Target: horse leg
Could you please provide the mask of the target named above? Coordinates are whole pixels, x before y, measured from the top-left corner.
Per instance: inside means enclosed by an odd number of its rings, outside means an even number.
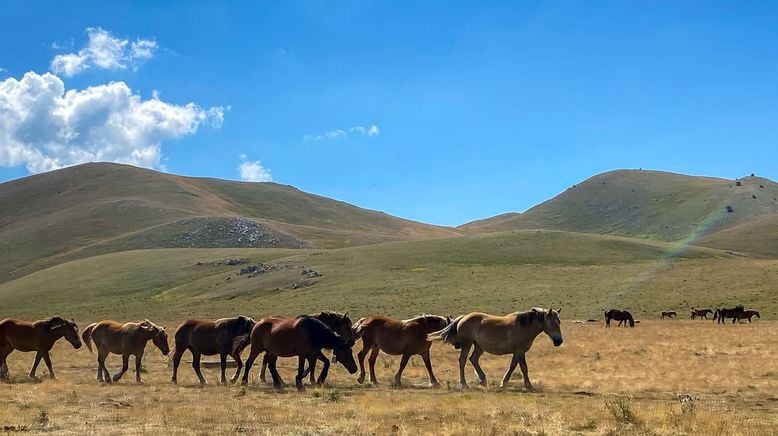
[[[260,380],[261,382],[266,383],[266,372],[268,364],[268,357],[267,352],[263,357],[262,365],[260,373]]]
[[[248,383],[248,378],[251,367],[259,354],[262,350],[260,348],[252,344],[249,356],[245,364],[244,375],[243,373],[242,384],[244,385]]]
[[[305,364],[307,361],[307,357],[299,356],[298,359],[298,367],[297,374],[295,378],[295,384],[299,392],[304,390],[303,380],[305,371]]]
[[[484,351],[476,342],[474,345],[474,350],[469,359],[474,368],[477,375],[479,379],[479,384],[485,387],[487,384],[486,375],[483,371],[480,366],[479,360]]]
[[[202,375],[200,365],[201,353],[192,351],[193,357],[192,366],[198,378],[201,385],[205,385],[206,381]]]
[[[140,353],[135,354],[135,365],[136,379],[136,383],[141,384],[143,383],[141,379],[142,361],[142,357],[143,359],[144,352],[140,352]]]
[[[30,379],[35,379],[36,377],[35,373],[36,375],[37,368],[42,358],[43,357],[42,352],[36,352],[36,356],[35,357],[34,362],[30,371],[29,376]]]
[[[318,356],[316,357],[310,358],[308,359],[309,363],[309,367],[307,371],[308,374],[309,372],[310,383],[313,384],[316,382],[315,373],[316,361],[317,363]],[[325,357],[325,361],[327,361],[326,356]]]
[[[236,352],[231,355],[236,363],[237,368],[235,374],[230,380],[233,383],[237,381],[240,375],[240,374],[243,364],[242,360],[240,356],[240,353]]]
[[[129,353],[123,353],[122,356],[122,369],[118,373],[114,375],[113,380],[113,382],[117,382],[123,377],[124,373],[128,370],[129,364]]]
[[[221,352],[220,355],[220,366],[221,374],[220,383],[224,385],[228,384],[227,383],[226,378],[227,356],[227,352]]]
[[[285,385],[281,379],[280,375],[277,370],[276,365],[277,360],[277,356],[271,355],[268,360],[268,365],[273,381],[274,388],[280,389]]]
[[[439,383],[434,375],[431,363],[429,348],[424,352],[420,354],[423,360],[428,373],[430,386],[434,387],[439,385]]]
[[[508,370],[506,371],[504,376],[502,376],[502,380],[500,383],[500,387],[502,388],[506,387],[511,380],[511,377],[516,369],[516,367],[519,363],[520,354],[516,352],[511,360],[511,364],[508,366]]]
[[[395,374],[393,380],[393,387],[401,387],[401,377],[402,373],[406,366],[411,356],[410,354],[403,354],[401,358],[400,364],[398,370]]]
[[[528,375],[528,371],[525,354],[519,354],[518,361],[521,370],[523,374],[524,381],[525,387],[528,391],[532,391],[534,389],[531,383]]]
[[[54,373],[50,356],[48,351],[44,351],[43,353],[42,351],[43,358],[48,370],[50,379],[56,379],[55,373]]]
[[[104,381],[110,384],[112,380],[110,375],[105,364],[105,360],[108,354],[107,352],[104,352],[98,349],[98,371],[102,371],[100,381]]]
[[[181,349],[177,347],[173,356],[172,382],[175,384],[177,383],[177,375],[182,356],[186,349]]]
[[[8,378],[8,368],[6,358],[7,358],[7,354],[0,352],[0,379],[4,379]]]
[[[467,361],[467,357],[472,344],[462,344],[461,347],[459,359],[460,386],[467,387],[467,382],[465,376],[465,366]]]
[[[380,349],[377,345],[373,345],[370,356],[368,358],[370,377],[371,384],[377,385],[378,383],[377,378],[375,372],[375,366]]]
[[[322,385],[325,383],[328,373],[330,365],[329,359],[320,351],[316,357],[319,361],[320,359],[323,363],[323,367],[319,377],[316,381],[317,385]]]
[[[365,377],[365,370],[364,361],[369,349],[371,348],[372,344],[368,345],[368,341],[367,337],[363,336],[363,346],[361,350],[357,355],[358,360],[360,369],[360,374],[357,380],[359,384],[363,384]]]

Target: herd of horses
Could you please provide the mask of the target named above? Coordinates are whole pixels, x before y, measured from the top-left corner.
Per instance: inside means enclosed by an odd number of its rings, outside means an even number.
[[[713,321],[722,324],[729,318],[733,324],[746,319],[751,324],[753,317],[760,318],[760,314],[758,310],[752,309],[747,309],[742,305],[738,305],[733,308],[718,308],[714,309],[708,308],[702,309],[690,308],[690,320],[701,319],[708,320],[708,315],[713,315]],[[636,322],[630,312],[626,310],[611,309],[604,312],[605,322],[606,327],[610,327],[611,320],[619,321],[618,326],[625,326],[634,327]],[[660,320],[677,318],[677,311],[662,311],[660,314]]]
[[[230,380],[235,383],[242,374],[242,383],[246,385],[252,367],[259,355],[264,352],[260,380],[265,382],[265,369],[269,369],[274,387],[280,388],[285,385],[276,368],[277,358],[298,357],[298,364],[295,383],[299,390],[303,388],[305,378],[309,376],[313,384],[317,360],[324,364],[315,383],[325,384],[331,361],[322,353],[323,349],[332,350],[332,363],[340,363],[352,375],[358,371],[352,350],[358,340],[362,340],[362,348],[357,355],[360,375],[357,380],[361,385],[365,380],[364,359],[368,357],[370,383],[377,384],[375,365],[379,352],[401,356],[400,364],[391,384],[401,386],[402,373],[412,355],[419,355],[424,360],[431,386],[438,385],[431,363],[430,348],[433,341],[439,340],[460,350],[459,361],[460,384],[466,387],[465,368],[468,359],[475,370],[481,385],[486,385],[486,376],[478,362],[483,353],[513,356],[500,386],[507,384],[517,365],[522,369],[525,389],[532,390],[525,355],[538,335],[546,333],[557,347],[563,343],[559,314],[561,310],[534,308],[525,312],[517,312],[503,316],[474,312],[455,318],[426,314],[405,321],[382,315],[362,318],[353,323],[347,313],[322,312],[294,317],[268,317],[257,321],[244,315],[212,321],[187,320],[175,330],[172,354],[172,382],[176,383],[182,356],[188,350],[192,355],[192,367],[201,384],[207,383],[201,372],[201,357],[219,355],[222,384],[227,384],[226,373],[228,355],[236,362],[237,370]],[[57,317],[35,322],[7,319],[0,321],[0,379],[9,377],[7,358],[12,351],[37,352],[29,377],[34,378],[41,359],[45,361],[51,378],[55,378],[49,353],[56,341],[64,337],[77,350],[83,343],[97,355],[97,380],[102,383],[118,382],[128,369],[130,355],[135,357],[136,382],[141,384],[142,360],[146,345],[150,341],[166,356],[171,353],[166,329],[149,321],[121,323],[108,320],[89,324],[80,335],[75,321]],[[122,355],[122,370],[111,376],[105,364],[106,358],[110,353]],[[244,365],[240,354],[248,346],[250,350]]]

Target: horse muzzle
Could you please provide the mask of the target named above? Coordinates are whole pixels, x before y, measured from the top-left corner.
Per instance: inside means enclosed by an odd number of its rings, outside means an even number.
[[[555,347],[558,347],[562,345],[563,341],[564,340],[560,337],[556,338],[552,338],[553,343]]]

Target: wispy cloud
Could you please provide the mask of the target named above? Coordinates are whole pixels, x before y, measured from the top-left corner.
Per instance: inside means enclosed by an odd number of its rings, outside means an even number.
[[[269,182],[273,180],[269,169],[264,167],[259,160],[253,161],[249,161],[245,154],[241,154],[239,157],[241,162],[238,168],[241,180],[249,182]]]
[[[380,129],[377,125],[362,126],[355,126],[345,129],[333,129],[320,134],[309,134],[304,136],[303,139],[308,140],[322,141],[323,140],[338,140],[347,138],[350,135],[355,135],[369,137],[375,137],[380,135]]]
[[[131,67],[135,70],[144,61],[153,57],[158,47],[157,41],[147,39],[138,39],[134,41],[114,36],[109,32],[99,27],[86,29],[88,40],[86,46],[75,53],[68,53],[55,56],[50,65],[51,71],[70,77],[91,68],[114,70],[119,70]],[[63,47],[55,42],[52,46],[56,48]]]

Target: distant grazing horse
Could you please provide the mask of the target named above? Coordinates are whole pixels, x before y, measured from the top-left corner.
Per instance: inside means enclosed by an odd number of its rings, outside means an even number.
[[[362,337],[363,347],[358,354],[360,369],[359,384],[363,383],[365,378],[364,362],[366,355],[370,350],[369,365],[371,383],[377,384],[375,372],[375,363],[380,350],[391,355],[402,355],[399,368],[394,376],[393,385],[400,386],[402,373],[412,355],[421,355],[427,369],[430,385],[435,386],[439,384],[433,373],[429,352],[431,344],[427,337],[430,333],[443,329],[452,322],[451,318],[434,315],[423,315],[407,320],[400,320],[385,316],[376,316],[359,319],[354,325],[354,331],[358,337]]]
[[[707,316],[714,313],[715,312],[711,309],[696,309],[692,308],[690,311],[690,319],[694,320],[698,317],[707,320]]]
[[[619,322],[617,326],[622,326],[622,324],[625,326],[634,327],[635,323],[634,319],[632,315],[629,311],[623,310],[611,309],[604,312],[606,327],[610,327],[611,320],[615,320]]]
[[[672,319],[675,317],[677,317],[677,313],[674,311],[662,311],[661,314],[660,319]]]
[[[552,340],[555,346],[560,346],[563,342],[560,325],[559,310],[534,308],[530,311],[513,313],[505,316],[498,316],[475,312],[458,317],[445,328],[428,336],[430,340],[441,340],[453,345],[457,349],[461,349],[459,359],[460,385],[467,386],[464,372],[469,350],[474,346],[474,350],[469,359],[474,368],[482,386],[486,386],[486,375],[480,367],[479,360],[484,352],[497,355],[512,354],[513,356],[509,367],[502,379],[501,386],[506,386],[517,364],[521,366],[526,390],[533,390],[529,379],[525,354],[531,347],[535,339],[541,332],[545,332]]]
[[[749,323],[751,323],[754,316],[756,316],[756,318],[760,319],[760,314],[758,310],[748,309],[750,310],[744,310],[738,319],[740,320],[747,319]]]
[[[295,380],[298,390],[303,388],[302,380],[308,374],[305,370],[305,362],[312,358],[323,358],[321,352],[322,348],[332,349],[334,354],[333,361],[338,361],[352,374],[356,373],[357,367],[353,357],[351,346],[347,341],[316,318],[307,316],[295,318],[268,318],[258,321],[253,328],[249,339],[242,339],[236,344],[236,348],[245,347],[247,342],[251,342],[251,350],[246,362],[242,381],[243,385],[247,383],[250,370],[258,355],[263,352],[269,354],[269,367],[274,386],[278,388],[283,384],[276,368],[277,357],[298,357],[298,371]],[[329,361],[324,359],[325,365],[316,383],[323,384],[326,379],[329,368]]]
[[[322,311],[322,312],[306,315],[300,315],[299,317],[307,316],[315,318],[321,321],[332,330],[343,338],[350,346],[354,345],[356,339],[352,328],[352,324],[351,320],[348,316],[348,312],[342,314],[337,312]],[[315,369],[317,359],[327,363],[327,359],[321,352],[318,356],[309,359],[309,368],[305,371],[310,373],[310,381],[312,385],[315,381]],[[262,367],[260,373],[260,381],[266,382],[266,371],[269,361],[269,357],[266,353],[263,358]]]
[[[159,348],[163,355],[167,356],[169,352],[168,336],[164,329],[147,320],[140,322],[130,322],[123,324],[114,321],[107,320],[91,324],[83,331],[82,338],[91,352],[92,350],[91,344],[93,341],[97,349],[98,359],[97,381],[109,383],[119,381],[128,369],[130,355],[135,355],[136,373],[136,383],[142,383],[141,376],[142,359],[146,344],[150,340]],[[123,366],[120,372],[114,375],[112,379],[105,365],[105,359],[111,353],[122,355]]]
[[[36,377],[36,370],[42,358],[45,362],[51,379],[55,378],[49,353],[56,341],[64,336],[76,350],[82,346],[78,336],[78,327],[73,320],[69,321],[57,316],[49,319],[32,322],[10,319],[0,320],[0,379],[8,377],[9,371],[6,359],[9,354],[15,350],[26,352],[36,351],[36,356],[29,375],[30,379]]]
[[[255,323],[254,319],[244,316],[219,319],[215,321],[189,320],[181,324],[177,329],[174,336],[175,340],[175,349],[173,356],[172,382],[177,384],[177,374],[181,359],[185,351],[189,350],[193,355],[192,365],[201,385],[207,384],[201,372],[200,365],[201,355],[209,356],[218,354],[220,358],[221,377],[220,382],[226,384],[227,355],[231,356],[237,364],[237,369],[231,381],[237,381],[243,365],[240,355],[242,349],[234,348],[234,344],[242,337],[248,337]]]
[[[741,305],[739,305],[734,308],[715,309],[713,320],[720,324],[724,323],[726,318],[732,318],[733,325],[738,320],[744,311],[744,307]]]

